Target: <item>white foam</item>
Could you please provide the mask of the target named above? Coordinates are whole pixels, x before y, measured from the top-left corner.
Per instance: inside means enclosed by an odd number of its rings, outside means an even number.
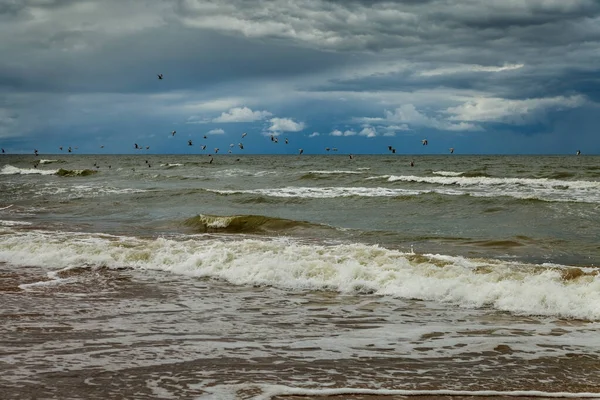
[[[312,171],[308,171],[308,173],[313,174],[326,174],[324,175],[333,174],[360,174],[365,173],[361,171],[343,170],[314,170]]]
[[[27,221],[6,220],[0,220],[0,225],[7,226],[25,226],[32,225],[32,223]]]
[[[41,164],[48,164],[58,162],[59,160],[46,159],[42,159],[38,162]]]
[[[153,240],[128,237],[116,237],[70,233],[48,233],[40,231],[19,232],[7,227],[0,227],[0,261],[18,265],[37,265],[55,269],[81,265],[154,269],[193,276],[220,279],[238,285],[267,285],[289,290],[328,290],[354,294],[376,294],[402,298],[427,300],[470,308],[489,307],[518,314],[555,316],[593,320],[600,320],[600,277],[590,274],[563,281],[562,274],[567,266],[547,266],[483,259],[479,260],[439,255],[413,255],[379,247],[360,244],[321,245],[303,243],[286,238],[266,239],[247,238],[236,240],[229,237],[197,235],[183,240],[159,238]]]
[[[331,198],[356,196],[367,197],[382,197],[405,196],[416,195],[431,192],[428,190],[411,190],[395,188],[373,187],[286,187],[284,188],[252,189],[246,190],[219,190],[205,189],[208,191],[221,194],[257,194],[274,197],[303,198]]]
[[[485,397],[529,397],[552,398],[585,398],[600,399],[600,393],[584,392],[575,393],[571,392],[550,392],[526,390],[507,391],[487,390],[453,390],[449,389],[429,390],[407,389],[385,389],[379,388],[375,389],[361,388],[308,388],[292,387],[281,385],[253,385],[261,389],[262,393],[252,398],[252,400],[268,400],[276,396],[331,396],[354,395],[389,396],[462,396]],[[210,393],[202,396],[197,399],[206,399],[211,398],[223,399],[232,397],[223,397],[223,395],[237,394],[237,391],[245,387],[247,390],[247,385],[224,385],[222,386],[210,387],[202,388]]]
[[[463,174],[464,172],[447,171],[443,171],[439,170],[441,171],[433,171],[432,173],[437,175],[446,176],[459,176]]]
[[[0,172],[1,175],[18,175],[16,174],[25,175],[32,174],[47,175],[51,175],[56,174],[58,170],[46,170],[35,168],[20,168],[9,165],[5,165]]]
[[[509,196],[522,199],[536,199],[548,201],[568,201],[592,203],[600,203],[600,181],[577,181],[559,180],[542,178],[538,179],[530,178],[504,178],[482,177],[443,176],[437,177],[408,175],[392,176],[371,177],[368,179],[380,179],[385,178],[390,182],[409,182],[441,185],[443,187],[451,185],[456,189],[453,193],[441,188],[435,188],[436,192],[444,194],[466,194],[483,197]]]

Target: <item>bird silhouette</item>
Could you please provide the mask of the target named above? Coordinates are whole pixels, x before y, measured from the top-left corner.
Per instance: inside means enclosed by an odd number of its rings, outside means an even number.
[[[157,74],[158,79],[161,80],[163,79],[163,74],[161,73],[162,74]]]

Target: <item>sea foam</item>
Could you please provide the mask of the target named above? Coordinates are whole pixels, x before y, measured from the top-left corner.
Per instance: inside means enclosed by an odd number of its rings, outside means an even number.
[[[579,268],[577,273],[567,266],[537,265],[486,259],[471,259],[441,255],[410,254],[384,248],[356,243],[350,244],[327,245],[304,242],[287,238],[253,238],[198,235],[179,238],[161,238],[151,239],[70,233],[50,233],[42,231],[19,231],[9,227],[0,227],[0,261],[23,266],[34,265],[54,269],[82,266],[126,267],[140,269],[153,269],[191,276],[223,280],[236,285],[260,285],[277,287],[286,290],[323,290],[359,295],[377,294],[403,298],[428,300],[471,308],[487,307],[523,315],[541,315],[592,320],[600,320],[600,280],[595,268]]]

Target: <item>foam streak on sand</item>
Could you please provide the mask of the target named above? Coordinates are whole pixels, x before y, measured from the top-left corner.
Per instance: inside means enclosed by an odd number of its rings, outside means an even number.
[[[410,299],[418,299],[458,305],[467,308],[489,307],[518,314],[555,316],[600,321],[600,279],[595,268],[571,268],[554,265],[534,265],[489,259],[474,259],[437,255],[418,255],[361,244],[328,245],[308,243],[288,238],[230,238],[201,235],[176,239],[158,238],[153,240],[130,237],[57,232],[52,234],[40,231],[10,232],[14,228],[5,227],[0,229],[0,261],[20,266],[34,265],[54,269],[81,265],[163,270],[179,274],[223,280],[236,285],[256,285],[277,287],[286,290],[313,290],[332,291],[357,295],[374,294]]]
[[[580,393],[562,392],[524,391],[508,391],[486,390],[473,391],[465,390],[419,390],[385,389],[342,388],[315,389],[291,387],[279,385],[258,385],[262,393],[252,398],[252,400],[268,400],[276,396],[318,396],[322,397],[348,395],[393,396],[459,396],[488,397],[528,397],[551,398],[571,398],[580,399],[585,398],[600,399],[600,393],[584,392]],[[227,398],[232,395],[235,397],[236,393],[244,388],[240,386],[219,386],[215,387],[204,388],[209,394],[199,397],[199,400],[217,398]]]

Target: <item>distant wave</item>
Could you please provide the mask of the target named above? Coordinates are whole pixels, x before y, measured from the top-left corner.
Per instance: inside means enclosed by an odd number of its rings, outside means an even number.
[[[214,176],[217,177],[232,177],[249,176],[253,176],[258,177],[270,175],[277,175],[278,173],[277,171],[273,171],[261,170],[257,171],[249,170],[238,168],[234,168],[232,169],[228,169],[220,171],[215,171]]]
[[[446,171],[433,171],[432,173],[436,175],[447,176],[459,176],[463,174],[464,174],[464,172]]]
[[[439,177],[406,175],[396,176],[392,175],[386,178],[390,182],[400,182],[434,184],[444,187],[451,186],[457,188],[453,194],[465,194],[482,197],[489,197],[508,196],[523,199],[537,199],[545,201],[564,201],[594,203],[600,202],[600,181],[565,180],[542,178],[514,178],[473,177],[461,176],[451,177],[447,176]],[[436,192],[449,195],[438,188]],[[385,178],[381,177],[372,177],[369,179]]]
[[[92,175],[97,173],[97,171],[89,169],[77,170],[69,170],[61,168],[57,170],[47,170],[35,168],[20,168],[9,165],[5,165],[0,172],[1,175],[26,175],[30,174],[47,175],[55,175],[68,177],[75,176],[87,176]]]
[[[41,164],[61,163],[65,163],[65,161],[63,160],[56,160],[46,159],[42,159],[38,162]]]
[[[160,164],[161,167],[167,167],[168,169],[177,167],[184,166],[184,164],[180,163],[168,163],[166,164]]]
[[[208,191],[220,194],[255,194],[276,197],[320,198],[330,198],[358,196],[363,197],[387,197],[415,195],[432,192],[428,190],[410,190],[394,188],[370,187],[288,187],[284,188],[253,189],[245,190],[221,190],[205,189]]]
[[[89,169],[77,170],[72,170],[62,169],[62,168],[57,171],[56,170],[56,175],[64,177],[83,176],[87,176],[96,174],[99,171]]]
[[[47,170],[35,168],[20,168],[9,165],[5,165],[0,172],[1,175],[25,175],[32,174],[47,175],[51,175],[56,174],[57,170]]]
[[[408,253],[358,243],[328,245],[285,238],[254,238],[242,237],[238,240],[210,235],[186,236],[184,241],[167,238],[146,239],[131,237],[69,232],[49,232],[0,226],[0,261],[17,266],[41,266],[53,270],[85,266],[94,267],[156,269],[179,274],[223,280],[236,285],[258,285],[271,286],[287,290],[312,290],[333,291],[355,295],[380,295],[447,303],[469,308],[487,307],[522,315],[539,315],[600,321],[600,288],[599,269],[592,267],[571,267],[563,265],[528,264],[490,259],[471,259],[452,256]],[[224,225],[232,223],[217,219],[207,224]]]
[[[184,221],[184,225],[192,228],[196,231],[201,233],[212,232],[239,233],[250,233],[269,232],[288,231],[296,228],[303,227],[307,228],[315,225],[307,222],[256,215],[240,215],[226,216],[198,215]]]

